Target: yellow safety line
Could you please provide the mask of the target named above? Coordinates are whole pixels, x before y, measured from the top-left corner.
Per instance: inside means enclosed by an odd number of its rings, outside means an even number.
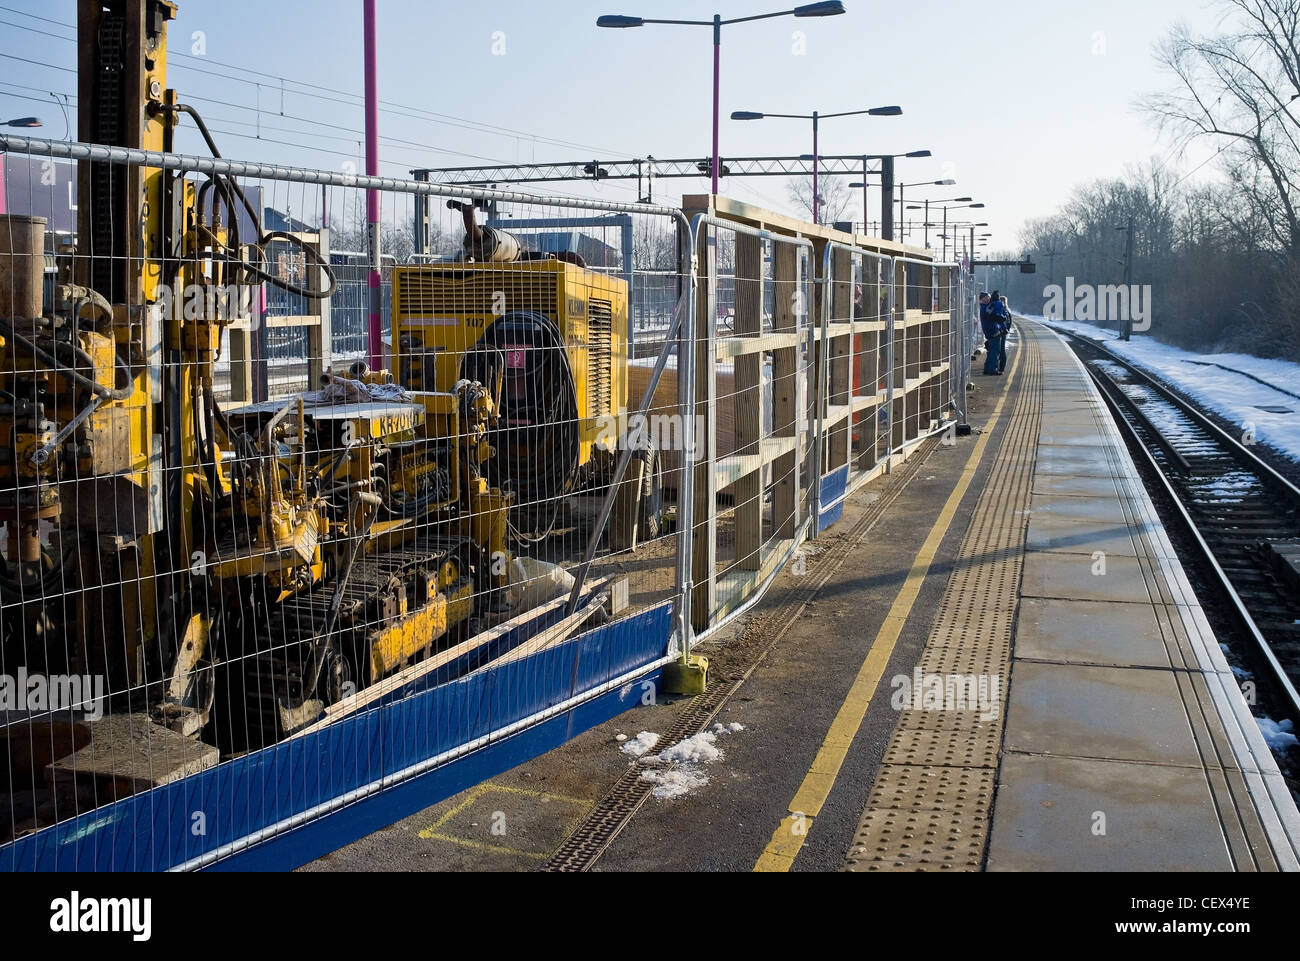
[[[1009,385],[1017,376],[1022,352],[1018,352],[1008,379],[1008,389],[1004,391],[962,471],[957,484],[913,563],[904,585],[892,605],[802,784],[788,808],[789,816],[782,820],[753,870],[757,872],[785,872],[791,869],[814,819],[820,812],[828,797],[881,679],[939,548],[972,482],[1010,393]]]

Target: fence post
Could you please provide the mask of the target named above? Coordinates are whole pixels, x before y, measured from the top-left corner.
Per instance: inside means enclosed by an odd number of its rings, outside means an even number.
[[[332,358],[332,320],[330,298],[325,297],[315,303],[319,318],[317,323],[307,328],[308,346],[308,388],[314,390],[320,387],[323,375],[329,372]],[[330,263],[330,236],[328,228],[322,228],[319,232],[317,252],[323,263]],[[311,270],[312,276],[309,281],[312,290],[324,290],[325,278],[320,270]]]
[[[715,231],[706,225],[698,234],[699,254],[696,273],[703,272],[704,284],[697,287],[696,299],[697,307],[692,364],[694,382],[692,412],[696,424],[703,427],[703,437],[696,440],[696,456],[692,496],[694,521],[693,529],[684,533],[693,539],[691,575],[692,584],[691,619],[697,633],[708,629],[716,603],[716,466],[717,450],[716,365],[713,345],[717,316],[717,240]]]

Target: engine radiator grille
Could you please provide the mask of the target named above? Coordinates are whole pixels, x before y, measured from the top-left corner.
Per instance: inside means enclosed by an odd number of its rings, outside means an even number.
[[[588,416],[593,418],[612,413],[610,408],[612,397],[612,337],[613,315],[611,302],[592,298],[589,303],[588,348],[588,384],[587,388]]]
[[[504,267],[498,270],[479,267],[471,271],[405,271],[400,275],[402,311],[407,316],[446,316],[503,314],[518,311],[535,311],[554,318],[557,314],[557,288],[555,275]]]

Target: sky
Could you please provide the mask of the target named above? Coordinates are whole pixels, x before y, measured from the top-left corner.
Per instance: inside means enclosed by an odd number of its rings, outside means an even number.
[[[915,184],[953,177],[956,187],[908,189],[908,201],[973,196],[986,210],[953,212],[953,218],[987,220],[996,249],[1016,249],[1025,220],[1055,212],[1076,185],[1151,160],[1186,173],[1212,154],[1210,146],[1175,153],[1138,108],[1140,98],[1171,85],[1154,60],[1154,46],[1179,20],[1205,32],[1220,20],[1216,5],[1208,0],[982,0],[920,0],[891,4],[846,0],[847,15],[824,19],[784,18],[727,26],[722,34],[722,156],[810,154],[811,124],[795,120],[730,121],[732,110],[803,114],[900,105],[902,117],[846,117],[822,123],[821,153],[855,155],[931,150],[933,159],[899,160],[899,181]],[[651,26],[628,30],[597,29],[594,21],[604,12],[667,19],[731,18],[782,9],[781,2],[726,0],[713,5],[655,0],[460,3],[378,0],[381,174],[404,177],[411,168],[472,164],[708,156],[710,149],[712,56],[709,27]],[[332,169],[363,168],[362,0],[263,3],[250,0],[180,0],[178,18],[170,27],[170,85],[205,114],[227,157]],[[36,113],[51,140],[66,135],[62,109],[49,94],[70,95],[75,132],[75,0],[0,0],[0,120]],[[721,193],[783,212],[793,211],[783,179],[730,178]],[[634,202],[635,181],[553,187],[553,191]],[[708,192],[703,179],[659,181],[656,200]],[[205,153],[191,133],[177,145],[181,152]],[[879,220],[879,191],[871,192],[870,219]]]

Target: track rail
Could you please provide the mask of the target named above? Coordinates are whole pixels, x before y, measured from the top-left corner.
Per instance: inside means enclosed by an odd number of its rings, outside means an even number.
[[[1279,568],[1276,547],[1300,544],[1300,491],[1254,452],[1162,382],[1100,344],[1062,331],[1084,363],[1122,428],[1145,453],[1208,567],[1219,582],[1233,614],[1255,647],[1293,718],[1300,718],[1300,593]]]

